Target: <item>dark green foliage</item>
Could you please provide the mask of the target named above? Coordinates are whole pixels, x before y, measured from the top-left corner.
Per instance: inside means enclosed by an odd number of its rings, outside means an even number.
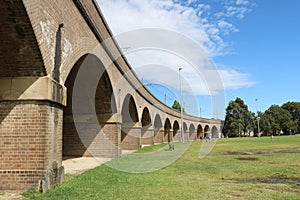
[[[236,137],[241,135],[241,132],[243,135],[248,134],[253,130],[254,130],[255,118],[255,114],[249,111],[247,106],[241,98],[236,98],[235,101],[230,101],[228,106],[226,109],[226,114],[224,126],[223,131],[224,134],[229,137]]]
[[[179,102],[175,100],[172,106],[172,108],[179,111],[180,113],[181,109],[181,106]],[[184,109],[183,107],[183,111],[184,113]]]
[[[241,98],[237,98],[233,101],[230,101],[228,106],[226,109],[226,114],[223,132],[226,136],[230,137],[234,137],[241,136],[241,134],[245,135],[253,130],[255,134],[258,134],[258,121],[259,119],[260,128],[259,133],[265,135],[278,135],[282,134],[287,135],[296,133],[300,132],[300,102],[288,102],[282,105],[281,107],[277,105],[273,105],[268,109],[264,112],[258,112],[258,117],[260,118],[255,117],[255,114],[249,111],[247,106]]]
[[[265,111],[262,116],[260,122],[261,120],[261,129],[265,135],[270,135],[270,134],[274,135],[285,134],[291,134],[297,128],[296,125],[295,121],[293,121],[293,117],[291,113],[286,109],[282,108],[286,106],[281,107],[277,105],[272,105],[269,109]]]
[[[289,111],[292,116],[292,120],[294,121],[295,125],[296,125],[295,130],[292,131],[296,132],[300,132],[300,102],[288,102],[284,104],[283,103],[282,108]]]

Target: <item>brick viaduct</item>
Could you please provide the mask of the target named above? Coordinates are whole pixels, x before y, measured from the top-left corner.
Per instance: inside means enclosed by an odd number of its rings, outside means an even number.
[[[112,35],[95,0],[0,0],[1,14],[0,95],[0,190],[25,190],[33,187],[47,189],[63,180],[64,170],[62,163],[63,157],[74,157],[91,156],[114,157],[120,156],[123,150],[137,149],[144,145],[181,140],[180,113],[166,106],[153,96],[141,83],[131,69],[115,41],[110,39]],[[219,137],[221,126],[220,120],[207,119],[183,115],[183,127],[185,140],[201,139],[205,131],[215,137]],[[98,45],[107,40],[106,44]]]

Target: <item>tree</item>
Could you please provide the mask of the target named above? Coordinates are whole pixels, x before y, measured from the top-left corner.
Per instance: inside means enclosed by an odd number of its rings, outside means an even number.
[[[292,119],[292,117],[291,113],[287,110],[277,105],[273,105],[267,110],[266,110],[261,119],[261,127],[263,132],[268,135],[270,133],[274,135],[277,135],[283,132],[283,134],[290,134],[292,129],[293,130],[296,128],[295,123]]]
[[[176,110],[181,111],[181,106],[179,102],[175,100],[172,106],[172,108]]]
[[[300,132],[300,102],[288,102],[284,104],[281,107],[286,110],[289,111],[292,116],[292,120],[293,120],[296,126],[294,130],[292,131],[295,132]]]
[[[240,136],[241,132],[245,135],[246,133],[249,134],[253,129],[254,131],[255,115],[254,117],[255,114],[249,111],[247,106],[241,98],[237,98],[233,101],[230,101],[226,109],[226,113],[224,125],[223,132],[226,136],[233,137]]]

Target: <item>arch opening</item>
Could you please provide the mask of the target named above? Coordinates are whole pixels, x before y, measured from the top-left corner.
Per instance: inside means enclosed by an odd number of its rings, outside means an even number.
[[[170,120],[167,118],[164,125],[164,140],[162,141],[166,142],[170,142],[172,141],[171,126]]]
[[[121,136],[121,148],[125,150],[134,150],[139,149],[140,145],[140,141],[141,127],[137,126],[139,120],[138,115],[136,104],[134,99],[132,95],[128,94],[124,99],[121,113],[122,117]]]
[[[216,126],[213,126],[211,131],[212,133],[212,138],[219,138],[219,135],[218,130]]]
[[[203,139],[204,135],[203,133],[203,129],[201,125],[199,124],[197,128],[197,139]]]
[[[163,138],[162,127],[163,127],[161,118],[159,114],[156,114],[154,121],[154,143],[161,143],[163,142]]]
[[[154,131],[155,130],[151,129],[152,124],[149,110],[146,106],[143,110],[142,115],[141,122],[142,126],[141,141],[142,145],[149,145],[153,144],[153,139]]]
[[[206,137],[210,138],[211,137],[210,134],[210,128],[207,124],[204,128],[204,138],[208,138]]]
[[[192,123],[189,128],[189,140],[195,140],[196,139],[195,128],[195,127]]]
[[[185,141],[187,141],[189,136],[188,133],[189,135],[188,131],[188,127],[186,123],[187,122],[183,122],[183,136]]]
[[[178,121],[174,121],[173,126],[173,141],[180,141],[180,136],[179,127],[180,129]]]
[[[117,148],[113,141],[117,136],[117,132],[113,132],[110,136],[105,129],[110,129],[113,127],[106,127],[108,121],[116,111],[115,99],[109,76],[108,75],[105,68],[99,58],[91,54],[86,54],[77,61],[68,75],[65,84],[67,91],[67,104],[63,111],[63,124],[62,147],[62,155],[63,159],[93,156],[106,157],[111,157],[117,155]],[[116,127],[113,128],[117,131]]]

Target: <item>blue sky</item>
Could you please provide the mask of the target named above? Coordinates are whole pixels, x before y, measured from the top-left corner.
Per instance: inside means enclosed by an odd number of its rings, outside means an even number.
[[[157,0],[97,0],[114,35],[118,35],[141,28],[157,28],[171,30],[184,35],[197,43],[207,54],[218,71],[223,82],[223,87],[225,94],[224,104],[226,108],[229,101],[239,97],[243,99],[251,111],[259,110],[263,111],[273,104],[280,105],[288,101],[300,101],[300,96],[298,86],[298,77],[300,73],[300,14],[298,10],[300,6],[300,0],[278,0],[274,1],[266,0],[205,0],[201,1]],[[164,102],[164,94],[167,94],[167,104],[171,104],[174,98],[179,98],[178,83],[172,82],[159,82],[157,78],[160,74],[147,77],[151,72],[149,68],[154,69],[150,64],[169,66],[174,66],[174,60],[184,68],[181,75],[188,81],[193,73],[185,67],[185,63],[177,60],[159,51],[154,52],[144,51],[125,54],[132,66],[138,71],[136,72],[145,83],[153,83],[147,87]],[[213,109],[212,97],[221,89],[216,86],[212,86],[207,93],[201,85],[203,81],[193,81],[193,83],[186,83],[193,89],[201,92],[193,92],[198,105],[189,102],[190,97],[188,91],[183,91],[183,99],[187,112],[194,115],[198,115],[201,108],[201,116],[209,118],[213,117],[224,118],[224,109],[218,107]],[[126,50],[127,46],[120,41],[120,47]],[[199,56],[206,57],[203,53]],[[211,76],[203,79],[211,79]]]
[[[250,75],[255,84],[250,87],[243,87],[239,89],[226,91],[227,99],[233,99],[238,96],[245,100],[251,110],[255,111],[256,107],[260,110],[266,110],[270,105],[275,104],[280,105],[288,101],[300,101],[299,85],[300,63],[299,57],[300,55],[300,14],[298,10],[300,6],[300,1],[294,0],[278,0],[274,1],[263,0],[257,1],[252,11],[242,20],[235,22],[240,31],[231,35],[230,40],[234,42],[233,49],[233,54],[214,58],[215,62],[234,67],[240,71],[245,72]],[[255,99],[258,99],[258,103],[255,103]]]

